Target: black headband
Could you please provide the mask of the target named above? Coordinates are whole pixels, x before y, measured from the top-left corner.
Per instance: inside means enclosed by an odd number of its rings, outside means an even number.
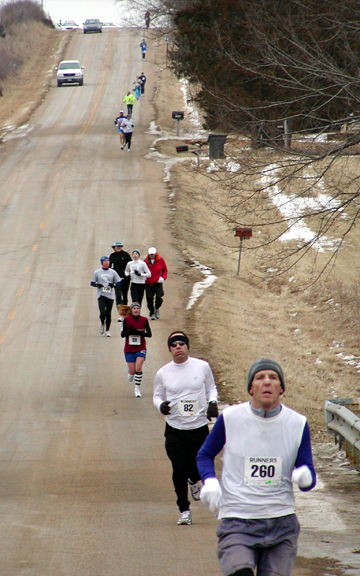
[[[175,334],[168,338],[168,347],[170,350],[171,344],[173,344],[175,342],[180,341],[185,343],[188,347],[189,349],[189,339],[186,335],[182,334]]]

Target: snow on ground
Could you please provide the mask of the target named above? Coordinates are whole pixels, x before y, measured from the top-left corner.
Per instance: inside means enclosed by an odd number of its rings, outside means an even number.
[[[189,300],[186,310],[190,310],[195,303],[198,299],[204,292],[208,288],[214,283],[217,278],[217,276],[212,273],[211,269],[203,265],[196,261],[191,262],[191,266],[201,271],[205,278],[203,281],[198,282],[194,284]]]
[[[283,194],[277,182],[278,174],[280,169],[275,163],[267,167],[264,171],[261,180],[267,188],[270,197],[273,203],[287,221],[291,227],[280,237],[280,241],[286,241],[295,240],[310,243],[314,250],[320,252],[336,249],[341,239],[336,238],[330,239],[324,236],[319,239],[315,239],[316,235],[306,224],[300,217],[309,210],[318,210],[323,208],[334,209],[339,205],[337,201],[332,198],[328,195],[320,192],[314,197],[306,196],[299,197],[293,194]],[[314,188],[317,187],[321,190],[325,190],[325,185],[321,178],[314,183]]]

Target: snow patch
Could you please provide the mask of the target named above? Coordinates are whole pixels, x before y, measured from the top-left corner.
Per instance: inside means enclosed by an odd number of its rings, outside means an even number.
[[[26,137],[34,128],[28,124],[24,124],[18,128],[12,125],[8,125],[4,127],[4,134],[3,139],[2,137],[3,142],[13,139]]]
[[[280,169],[276,164],[271,164],[265,170],[261,179],[268,192],[270,198],[274,204],[289,224],[289,228],[279,239],[284,242],[294,240],[301,241],[309,244],[315,250],[319,252],[325,252],[325,250],[334,250],[338,247],[340,240],[339,238],[330,239],[325,236],[316,240],[316,235],[305,223],[300,217],[308,210],[317,210],[321,209],[334,210],[339,206],[339,202],[326,194],[320,193],[315,197],[298,197],[292,193],[288,195],[281,192],[276,180]],[[316,183],[321,189],[325,189],[325,185],[320,178]]]
[[[190,310],[198,299],[205,291],[208,288],[214,283],[217,278],[217,276],[212,273],[211,269],[203,265],[196,261],[193,261],[191,266],[201,271],[201,273],[205,276],[205,280],[195,283],[192,290],[186,310]]]

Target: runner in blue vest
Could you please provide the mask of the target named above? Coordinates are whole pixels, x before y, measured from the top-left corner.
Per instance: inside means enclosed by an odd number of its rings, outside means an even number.
[[[140,44],[141,51],[142,55],[142,58],[145,59],[146,55],[147,48],[147,44],[144,38]]]

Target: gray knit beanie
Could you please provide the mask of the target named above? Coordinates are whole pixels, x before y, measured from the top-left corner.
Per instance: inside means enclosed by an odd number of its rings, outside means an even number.
[[[282,369],[278,362],[269,358],[261,358],[257,360],[250,366],[247,377],[247,391],[249,392],[250,387],[254,377],[257,372],[264,370],[271,370],[275,371],[278,375],[280,380],[283,391],[285,391],[284,377]]]

